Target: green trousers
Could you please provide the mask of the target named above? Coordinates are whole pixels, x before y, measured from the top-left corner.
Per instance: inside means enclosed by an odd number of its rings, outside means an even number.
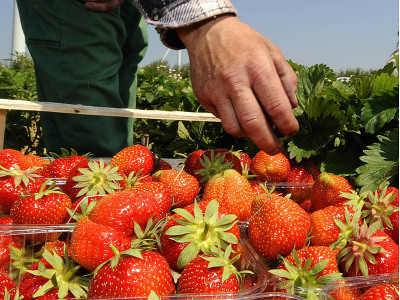
[[[78,0],[17,0],[21,21],[30,55],[34,61],[39,101],[121,108],[135,108],[136,80],[138,65],[145,53],[147,46],[147,26],[137,9],[126,1],[119,8],[109,12],[93,12],[85,9],[82,2]],[[123,148],[133,143],[132,118],[127,118],[50,113],[41,113],[41,122],[47,151],[60,153],[60,148],[75,149],[80,154],[90,152],[97,156],[110,157]]]

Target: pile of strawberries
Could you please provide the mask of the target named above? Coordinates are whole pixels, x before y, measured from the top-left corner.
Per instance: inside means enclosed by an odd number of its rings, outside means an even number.
[[[129,297],[143,297],[151,299],[174,294],[230,294],[239,295],[264,292],[275,292],[295,294],[311,299],[319,297],[327,283],[335,282],[344,277],[396,274],[398,283],[399,247],[398,188],[386,187],[381,190],[359,194],[346,178],[328,173],[321,173],[312,159],[297,164],[281,153],[272,156],[260,150],[252,159],[244,152],[224,149],[195,151],[188,156],[179,170],[173,169],[167,161],[156,157],[147,147],[135,145],[123,149],[108,161],[63,150],[61,156],[47,159],[10,149],[0,150],[0,299],[124,298]],[[392,283],[372,290],[345,287],[330,295],[333,299],[398,299],[398,288]],[[70,234],[56,230],[20,235],[16,229],[23,226],[61,225],[71,229]],[[248,247],[253,248],[263,260],[255,256],[249,257]]]

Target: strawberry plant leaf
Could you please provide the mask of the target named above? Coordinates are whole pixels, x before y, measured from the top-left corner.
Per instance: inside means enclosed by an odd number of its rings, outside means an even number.
[[[344,149],[335,149],[330,151],[324,155],[324,158],[320,166],[320,171],[323,172],[330,173],[344,177],[349,176],[353,176],[357,175],[355,170],[363,164],[359,159],[359,155],[360,151],[354,147],[347,147]]]
[[[393,183],[398,183],[399,153],[399,134],[398,127],[384,136],[378,136],[380,143],[374,143],[366,148],[369,148],[363,152],[366,154],[359,159],[365,163],[365,164],[355,170],[359,174],[356,179],[355,184],[362,187],[360,192],[377,190]]]

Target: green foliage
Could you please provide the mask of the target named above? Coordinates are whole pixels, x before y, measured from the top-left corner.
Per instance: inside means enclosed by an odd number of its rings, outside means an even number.
[[[30,112],[11,110],[7,112],[4,146],[6,148],[18,149],[27,154],[31,153],[43,155],[45,151],[42,140],[42,130],[40,124],[39,112]],[[37,101],[37,95],[34,68],[32,60],[21,54],[17,54],[10,63],[10,67],[0,65],[0,98],[9,99],[16,99],[20,100]]]
[[[294,110],[300,125],[300,131],[296,137],[286,139],[290,158],[300,161],[304,158],[313,157],[318,160],[322,172],[328,172],[343,176],[356,178],[355,183],[364,190],[369,190],[389,184],[398,185],[398,116],[399,78],[389,74],[393,72],[393,66],[386,66],[382,69],[369,73],[355,73],[350,82],[346,83],[340,82],[332,70],[325,65],[315,65],[308,68],[297,64],[295,70],[299,79],[297,95],[300,106]]]
[[[137,139],[143,134],[149,134],[152,149],[162,157],[179,157],[178,153],[183,154],[187,154],[198,149],[209,149],[222,148],[249,149],[250,142],[243,138],[238,138],[225,133],[220,123],[204,122],[174,121],[163,120],[135,119],[134,130]],[[137,105],[137,109],[172,111],[206,112],[206,110],[200,105],[193,92],[191,85],[188,68],[185,66],[181,69],[172,69],[166,62],[156,62],[139,70],[138,74]]]

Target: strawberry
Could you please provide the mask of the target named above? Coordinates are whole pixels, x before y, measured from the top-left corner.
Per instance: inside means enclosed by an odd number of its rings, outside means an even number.
[[[91,219],[87,216],[79,220],[78,220],[71,237],[71,246],[72,256],[74,260],[85,268],[90,271],[94,271],[97,266],[111,258],[114,254],[110,248],[110,245],[114,245],[120,252],[129,249],[132,238],[127,236],[122,232],[109,226],[96,223],[90,220]]]
[[[195,177],[196,177],[196,179],[200,180],[201,178],[200,174],[196,174],[197,168],[195,167],[199,165],[198,161],[201,156],[205,151],[203,150],[197,150],[192,152],[186,157],[184,164],[184,168],[182,169],[189,174]]]
[[[8,268],[10,263],[12,263],[10,252],[10,246],[18,250],[20,250],[23,246],[23,237],[19,235],[13,234],[10,230],[10,234],[6,233],[0,235],[0,273],[4,272],[5,273],[9,272]],[[12,229],[13,222],[10,216],[4,216],[0,218],[0,226],[5,229]],[[1,288],[0,291],[1,293]]]
[[[29,159],[27,159],[25,155],[21,152],[17,150],[11,149],[4,149],[0,151],[0,166],[4,167],[6,169],[13,169],[17,167],[18,166],[20,170],[25,170],[32,167],[33,166]]]
[[[399,272],[399,246],[384,232],[378,229],[381,225],[378,221],[369,226],[364,220],[363,226],[359,227],[358,223],[354,223],[352,235],[348,239],[345,245],[339,253],[338,258],[340,262],[340,266],[345,276],[357,276],[361,274],[365,276],[369,275]]]
[[[54,159],[50,163],[47,169],[48,175],[53,178],[67,178],[70,172],[75,166],[81,162],[85,162],[89,161],[87,157],[91,154],[89,153],[84,155],[80,155],[73,149],[71,149],[71,152],[61,147],[61,156],[55,153],[50,153]]]
[[[328,206],[333,206],[342,205],[349,200],[341,196],[342,193],[350,193],[353,189],[353,188],[347,179],[341,176],[336,175],[328,173],[321,173],[316,179],[311,190],[311,196],[310,194],[311,204],[311,210],[314,211],[324,208]]]
[[[172,198],[170,190],[166,184],[161,182],[143,182],[145,183],[140,183],[133,186],[129,189],[136,192],[148,193],[155,197],[157,201],[159,210],[161,211],[159,215],[165,217],[171,209],[172,205]]]
[[[82,161],[75,166],[70,172],[66,180],[63,190],[71,199],[73,203],[80,197],[86,195],[90,196],[93,195],[105,195],[114,192],[118,190],[122,190],[126,188],[126,177],[118,168],[111,165],[107,165],[101,158],[99,161]]]
[[[399,293],[398,289],[395,285],[391,284],[382,284],[371,287],[358,298],[360,300],[392,300],[399,299]]]
[[[126,176],[133,172],[136,174],[140,171],[142,176],[149,175],[154,167],[154,156],[152,152],[147,148],[141,145],[132,145],[134,146],[129,146],[121,150],[111,158],[110,165],[114,167],[118,167]]]
[[[289,173],[290,169],[290,163],[288,159],[284,154],[280,153],[274,155],[270,155],[265,152],[261,150],[251,159],[250,169],[253,174],[257,175],[258,179],[263,181],[276,182],[281,182],[285,181]]]
[[[148,297],[152,291],[158,296],[171,295],[175,293],[175,288],[173,279],[168,264],[163,256],[156,252],[152,251],[140,251],[137,249],[131,249],[125,252],[119,253],[114,249],[116,257],[96,270],[93,278],[91,279],[88,290],[88,298],[125,299],[132,297]]]
[[[181,172],[177,170],[172,169],[168,170],[162,170],[158,171],[152,175],[153,181],[160,182],[164,184],[168,187],[172,197],[173,203],[173,207],[178,207],[182,208],[193,203],[199,192],[199,184],[195,177],[185,172]]]
[[[25,156],[32,166],[33,167],[37,167],[38,169],[34,172],[37,174],[44,176],[48,174],[47,171],[47,167],[49,166],[50,162],[50,161],[39,156],[37,155],[29,154]]]
[[[362,216],[363,218],[367,218],[367,223],[371,224],[374,222],[378,221],[382,223],[382,228],[398,245],[399,239],[399,189],[392,187],[388,187],[379,190],[374,193],[370,192],[367,198],[366,198],[364,210]]]
[[[22,277],[19,284],[19,291],[23,299],[31,300],[36,299],[72,299],[86,297],[87,282],[84,278],[77,276],[77,272],[81,267],[68,258],[68,256],[62,257],[56,253],[51,254],[48,250],[44,250],[42,259],[31,266],[27,272]]]
[[[25,170],[21,170],[17,165],[13,170],[8,170],[0,166],[0,212],[4,214],[9,214],[12,206],[21,196],[38,192],[45,181],[45,178],[35,173],[38,168],[33,168]]]
[[[277,286],[285,290],[290,293],[300,295],[308,299],[312,299],[312,296],[316,296],[322,292],[322,288],[329,282],[333,282],[339,279],[342,275],[339,271],[336,259],[336,253],[328,247],[322,246],[312,246],[297,250],[294,249],[290,255],[283,259],[283,262],[279,265],[277,269],[271,270],[269,272],[279,277],[280,281]]]
[[[68,222],[74,223],[85,216],[88,216],[93,208],[97,203],[97,201],[104,197],[104,195],[96,195],[92,196],[84,196],[80,197],[77,201],[73,202],[72,205],[71,209],[69,211],[71,218]]]
[[[16,284],[13,280],[8,277],[5,272],[0,272],[0,299],[14,299],[16,292],[17,289]]]
[[[338,287],[333,288],[333,290],[329,291],[328,290],[329,299],[338,300],[359,300],[361,295],[361,291],[360,290],[356,285],[352,286],[350,285],[346,285],[340,286],[341,282],[340,279],[337,283]]]
[[[202,197],[202,201],[210,201],[214,199],[230,213],[238,216],[239,220],[245,221],[249,218],[251,209],[251,204],[255,195],[250,183],[245,177],[233,169],[228,169],[221,173],[219,173],[210,178],[205,187]]]
[[[81,218],[77,223],[71,237],[71,249],[74,259],[88,270],[93,271],[97,266],[111,258],[114,255],[109,245],[114,245],[118,251],[123,251],[129,248],[132,240],[135,235],[134,228],[136,224],[143,229],[147,226],[149,220],[153,217],[156,219],[163,217],[158,206],[159,205],[155,197],[146,193],[125,190],[109,194],[100,199],[90,212],[89,216]]]
[[[61,224],[66,223],[69,217],[68,209],[70,209],[72,204],[70,198],[65,194],[54,187],[55,183],[51,184],[48,188],[49,179],[40,188],[39,192],[22,198],[15,202],[11,209],[10,214],[14,224],[25,224],[29,225],[34,224],[48,225]],[[30,241],[43,242],[49,239],[56,239],[60,233],[55,232],[50,234],[39,234],[27,235],[26,239]]]
[[[292,186],[287,187],[285,191],[287,194],[291,194],[290,198],[294,201],[299,203],[308,198],[309,198],[312,186],[314,182],[314,178],[310,172],[304,168],[299,166],[292,166],[286,178],[286,182],[292,185]]]
[[[329,206],[311,213],[310,220],[311,230],[310,234],[311,238],[310,241],[312,245],[319,246],[325,246],[329,247],[333,243],[338,240],[340,232],[341,232],[339,226],[335,224],[335,219],[338,219],[345,223],[345,213],[346,211],[344,206]]]
[[[221,251],[216,251],[212,254],[195,256],[184,268],[179,279],[178,286],[178,293],[183,294],[200,294],[204,295],[230,293],[236,293],[241,290],[242,274],[246,274],[246,271],[238,271],[234,264],[240,257],[240,254],[231,259],[232,251],[231,246],[228,246],[225,252]]]
[[[180,208],[173,210],[174,213],[164,227],[160,238],[161,242],[161,252],[167,260],[171,268],[176,271],[182,270],[190,260],[200,254],[210,250],[212,246],[220,246],[225,250],[231,243],[234,250],[240,235],[236,216],[228,214],[227,210],[219,205],[217,201],[214,200],[210,202],[205,201],[193,204],[181,209]]]
[[[248,222],[248,229],[249,239],[254,248],[258,251],[261,256],[268,259],[273,260],[277,259],[278,255],[285,256],[289,254],[294,248],[298,249],[302,248],[306,245],[307,237],[310,227],[310,221],[306,212],[298,204],[291,200],[275,194],[262,194],[255,197],[252,204],[250,218]]]

